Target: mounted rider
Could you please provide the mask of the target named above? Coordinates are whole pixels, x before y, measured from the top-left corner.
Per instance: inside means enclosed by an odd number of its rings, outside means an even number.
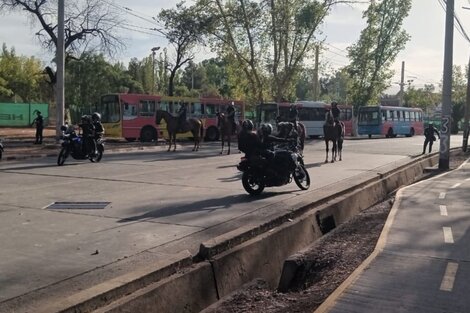
[[[338,103],[334,101],[331,104],[331,109],[329,110],[327,110],[325,120],[326,123],[331,123],[329,120],[330,116],[333,120],[333,123],[331,124],[335,125],[339,123],[340,123],[339,118],[340,114],[340,110],[338,107]]]
[[[290,106],[288,116],[288,120],[286,121],[293,123],[296,129],[297,129],[297,125],[299,113],[297,108],[296,104],[292,103]]]
[[[185,104],[183,103],[181,103],[179,108],[177,112],[178,116],[178,128],[182,133],[187,117],[187,109]]]
[[[226,114],[225,112],[228,121],[230,121],[232,125],[232,134],[235,134],[236,132],[236,128],[235,115],[236,111],[235,109],[234,102],[230,102],[232,103],[228,105],[226,109]]]

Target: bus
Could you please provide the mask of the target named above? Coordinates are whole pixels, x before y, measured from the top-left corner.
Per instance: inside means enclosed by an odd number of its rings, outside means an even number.
[[[384,136],[387,138],[395,137],[398,135],[404,135],[408,137],[416,135],[422,135],[424,131],[423,114],[422,110],[419,108],[397,107],[391,106],[382,106],[368,106],[360,107],[358,111],[358,135],[368,135],[369,139],[373,135],[379,135]]]
[[[187,106],[187,118],[200,118],[203,122],[205,133],[205,139],[211,141],[218,140],[220,136],[217,125],[217,112],[225,112],[227,106],[233,102],[236,110],[236,120],[240,121],[244,118],[245,108],[243,101],[226,99],[210,98],[194,98],[162,96],[158,95],[134,94],[108,94],[101,97],[101,101],[96,110],[102,114],[102,122],[106,132],[106,136],[113,137],[122,137],[129,141],[139,140],[144,142],[155,141],[161,138],[168,138],[168,134],[166,130],[166,125],[164,121],[158,125],[156,123],[155,114],[157,109],[165,110],[175,115],[181,104]],[[178,134],[176,138],[188,138],[192,136],[190,131],[182,134]]]
[[[330,109],[330,105],[323,102],[315,101],[298,101],[294,103],[297,107],[299,112],[299,121],[305,125],[306,129],[306,135],[310,137],[318,137],[323,136],[323,127],[325,120],[326,111]],[[282,120],[286,120],[288,116],[291,103],[287,102],[283,102],[281,103],[266,103],[258,105],[257,116],[258,117],[257,126],[264,123],[271,123],[275,128],[276,121],[276,117],[280,116]],[[352,106],[344,105],[337,105],[340,110],[340,115],[339,119],[345,124],[345,135],[351,136],[352,132]]]

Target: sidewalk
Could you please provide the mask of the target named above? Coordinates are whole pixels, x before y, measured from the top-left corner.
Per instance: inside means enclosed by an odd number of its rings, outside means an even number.
[[[421,312],[426,313],[441,312],[469,312],[470,300],[468,296],[470,271],[470,213],[468,204],[470,199],[470,163],[464,163],[460,168],[404,188],[398,192],[396,200],[375,250],[372,254],[315,312],[347,313],[351,312],[372,313]]]

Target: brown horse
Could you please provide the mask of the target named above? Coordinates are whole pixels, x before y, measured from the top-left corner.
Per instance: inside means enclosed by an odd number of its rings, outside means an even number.
[[[174,147],[173,151],[176,151],[176,134],[191,131],[194,139],[194,146],[192,151],[198,151],[201,139],[203,136],[203,124],[200,119],[192,118],[189,119],[184,122],[181,128],[179,127],[178,122],[178,117],[173,116],[169,112],[162,110],[157,110],[156,115],[156,123],[160,125],[162,118],[166,123],[166,128],[168,132],[169,138],[169,146],[167,151],[170,151],[172,143],[173,141]]]
[[[229,120],[227,116],[226,117],[224,113],[217,112],[218,122],[218,126],[221,140],[221,144],[222,148],[220,154],[223,154],[224,149],[225,141],[227,141],[228,150],[226,155],[230,155],[230,150],[231,138],[234,134],[234,126],[231,120]]]
[[[342,122],[336,123],[335,122],[331,113],[332,112],[327,112],[327,120],[323,127],[325,146],[326,144],[326,156],[325,163],[328,163],[329,141],[333,142],[332,143],[331,163],[335,163],[338,153],[339,155],[339,160],[342,161],[342,147],[344,135],[344,125]]]

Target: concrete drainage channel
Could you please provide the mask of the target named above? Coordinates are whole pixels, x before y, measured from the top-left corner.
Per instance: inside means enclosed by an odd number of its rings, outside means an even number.
[[[70,297],[57,302],[46,308],[38,308],[37,312],[153,312],[165,313],[199,312],[242,286],[256,278],[262,278],[273,288],[277,288],[282,277],[283,282],[289,279],[289,269],[283,269],[284,261],[297,252],[307,247],[329,230],[346,221],[361,211],[385,199],[387,195],[401,187],[417,181],[425,176],[425,169],[433,166],[438,163],[439,154],[434,154],[401,161],[338,184],[335,192],[328,188],[311,193],[306,193],[295,197],[295,203],[284,203],[291,206],[293,210],[262,225],[244,227],[202,243],[198,255],[193,257],[185,250],[167,262],[134,272],[90,288]],[[450,154],[459,153],[458,149],[453,149]]]

